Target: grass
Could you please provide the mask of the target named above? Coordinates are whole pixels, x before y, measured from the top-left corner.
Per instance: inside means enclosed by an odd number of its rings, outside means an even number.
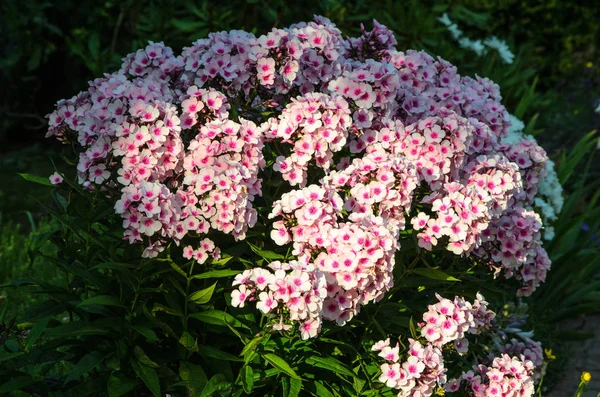
[[[58,147],[54,145],[47,145],[35,144],[27,147],[0,154],[0,202],[0,223],[11,221],[22,225],[20,231],[29,230],[32,221],[45,215],[38,202],[50,200],[50,188],[28,182],[21,177],[18,173],[27,173],[40,176],[48,176],[54,172],[50,158],[59,159]],[[64,161],[55,161],[60,165]]]
[[[11,221],[3,222],[0,218],[0,284],[13,280],[36,279],[50,283],[59,284],[64,280],[64,275],[57,270],[56,266],[45,259],[42,255],[57,256],[56,248],[48,239],[60,226],[54,221],[43,218],[36,223],[29,224],[30,232],[24,231],[22,226]],[[21,288],[2,288],[0,292],[0,300],[8,299],[8,309],[5,317],[9,323],[13,318],[17,318],[17,322],[28,307],[46,298],[42,295],[32,294],[31,289]]]

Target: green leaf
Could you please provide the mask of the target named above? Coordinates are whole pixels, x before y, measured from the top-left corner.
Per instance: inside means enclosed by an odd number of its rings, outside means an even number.
[[[238,274],[242,272],[241,270],[212,270],[214,271],[210,271],[192,276],[192,278],[197,279],[218,278],[230,277]]]
[[[92,59],[97,59],[99,56],[100,43],[99,36],[97,33],[93,33],[89,39],[88,44],[88,48],[92,57]]]
[[[184,315],[181,311],[181,310],[168,307],[164,305],[157,303],[155,303],[152,309],[153,313],[158,311],[181,317]]]
[[[325,369],[333,372],[339,375],[341,374],[346,376],[355,377],[356,375],[341,362],[333,357],[328,357],[310,356],[306,361],[306,363],[312,366]]]
[[[0,393],[5,393],[17,391],[23,388],[33,384],[37,381],[30,376],[26,375],[24,376],[19,376],[9,380],[0,386]]]
[[[66,212],[68,207],[68,200],[59,193],[57,189],[53,189],[55,190],[52,190],[51,195],[56,203],[63,211],[64,212]]]
[[[230,387],[230,382],[226,381],[223,374],[217,374],[212,377],[208,382],[202,391],[199,397],[207,397],[211,396],[216,392],[221,390],[225,390]]]
[[[242,368],[241,375],[242,385],[244,390],[247,394],[251,393],[254,387],[254,373],[251,367],[247,365],[246,365]]]
[[[144,315],[154,326],[159,328],[161,329],[171,337],[175,339],[177,339],[177,337],[175,333],[169,325],[153,316],[153,315],[147,308],[145,302],[142,306],[142,311]]]
[[[108,295],[98,295],[86,299],[77,305],[79,307],[92,305],[96,305],[113,306],[122,307],[122,306],[118,298]]]
[[[363,390],[366,383],[367,383],[365,380],[361,379],[358,377],[354,377],[354,389],[356,392],[356,393],[360,395]]]
[[[430,268],[416,268],[411,270],[411,272],[431,279],[441,280],[448,281],[462,281],[441,271]]]
[[[191,301],[197,304],[205,304],[209,302],[213,294],[215,288],[217,284],[217,282],[214,283],[214,284],[207,288],[195,292],[189,297],[189,301]]]
[[[139,266],[125,263],[108,262],[104,262],[106,263],[101,263],[96,265],[89,269],[92,270],[109,269],[120,270],[124,270],[124,268],[135,269]]]
[[[129,392],[135,387],[138,382],[134,379],[116,376],[115,374],[111,374],[108,380],[107,387],[109,397],[118,397]]]
[[[178,273],[187,279],[187,274],[174,262],[172,260],[168,260],[168,262],[173,269]]]
[[[36,200],[40,206],[49,214],[55,219],[66,227],[73,232],[85,240],[90,240],[103,249],[107,250],[107,248],[103,242],[87,230],[74,223],[69,221],[62,216],[51,209],[38,200]]]
[[[155,370],[143,364],[136,360],[131,359],[131,364],[134,370],[137,375],[143,382],[148,388],[155,397],[161,397],[161,392],[159,380],[158,376]]]
[[[199,353],[203,356],[222,360],[229,361],[234,361],[239,362],[244,361],[238,357],[234,355],[220,350],[211,346],[203,345],[199,345]]]
[[[0,309],[0,323],[3,323],[4,321],[7,310],[8,310],[9,300],[6,296],[3,300],[2,305]]]
[[[38,44],[33,49],[30,53],[28,58],[27,65],[27,69],[28,71],[32,71],[38,68],[40,65],[42,57],[42,46]]]
[[[29,351],[29,350],[46,329],[49,319],[48,317],[37,322],[31,329],[28,336],[24,349],[25,351]]]
[[[10,280],[0,285],[0,288],[13,287],[19,287],[32,285],[36,285],[38,284],[36,281],[32,280]]]
[[[278,356],[272,353],[267,353],[262,355],[265,360],[275,368],[284,373],[285,373],[292,378],[302,380],[291,367],[287,362]]]
[[[414,322],[412,316],[409,321],[409,329],[412,337],[415,339],[417,338],[417,334]]]
[[[180,378],[184,381],[190,382],[190,384],[194,384],[194,386],[188,386],[193,396],[200,395],[200,391],[204,388],[208,381],[207,377],[202,367],[198,365],[193,364],[186,361],[181,361],[179,369],[179,374]]]
[[[19,173],[20,176],[26,180],[32,182],[47,186],[53,186],[48,177],[41,177],[25,173]]]
[[[276,260],[285,259],[285,256],[276,253],[272,251],[264,250],[262,250],[258,247],[250,243],[248,243],[252,250],[254,252],[261,257],[265,259]]]
[[[248,328],[240,322],[231,315],[225,312],[218,310],[209,310],[204,312],[190,314],[188,317],[210,324],[225,326],[228,324],[233,327],[241,327]]]
[[[134,351],[134,353],[138,361],[142,364],[148,367],[155,368],[159,368],[160,366],[149,358],[140,346],[135,346]]]
[[[330,390],[325,387],[321,381],[315,381],[314,383],[315,389],[315,393],[312,394],[319,397],[335,397],[330,391]]]
[[[189,333],[187,331],[182,334],[182,335],[179,341],[185,348],[191,351],[197,352],[198,348],[197,342],[195,338]]]
[[[232,257],[234,256],[224,256],[217,260],[214,260],[214,259],[209,263],[212,265],[222,266],[223,265],[227,263],[234,258]]]
[[[258,336],[253,339],[245,345],[241,353],[240,352],[240,356],[244,356],[248,353],[254,351],[256,348],[265,338],[264,336]]]
[[[292,397],[297,397],[299,396],[302,389],[302,381],[298,379],[290,378],[289,383],[290,381],[289,396]]]
[[[175,19],[171,20],[172,25],[182,32],[193,32],[198,30],[205,26],[205,22],[194,20],[190,20]]]
[[[154,342],[159,341],[159,339],[155,332],[151,329],[147,327],[142,326],[132,325],[131,328],[132,329],[137,332],[143,336],[148,340]]]
[[[85,374],[94,368],[103,360],[104,354],[99,351],[95,351],[82,357],[71,371],[65,380],[63,385],[65,385],[72,381],[77,379],[81,376]]]
[[[26,353],[22,352],[8,352],[0,351],[0,362],[7,361],[22,355]]]
[[[112,332],[108,329],[102,328],[91,325],[83,321],[78,321],[76,322],[63,324],[59,326],[52,328],[48,328],[45,332],[46,336],[53,337],[73,337],[81,335],[98,335],[109,334]]]

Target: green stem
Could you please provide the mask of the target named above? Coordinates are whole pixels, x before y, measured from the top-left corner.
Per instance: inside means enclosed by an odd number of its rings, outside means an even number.
[[[197,261],[193,260],[188,274],[186,285],[186,301],[184,307],[184,330],[187,331],[188,327],[188,302],[187,300],[189,296],[192,277],[193,275],[194,265],[195,267],[196,262]]]

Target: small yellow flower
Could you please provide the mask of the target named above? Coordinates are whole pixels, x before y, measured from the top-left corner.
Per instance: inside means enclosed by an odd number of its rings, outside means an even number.
[[[589,383],[591,380],[591,374],[588,372],[583,372],[581,376],[581,381],[585,383]]]
[[[574,115],[578,115],[580,113],[579,109],[575,109],[573,112]]]
[[[589,61],[586,63],[586,67],[589,68],[593,67],[593,62]]]
[[[544,352],[548,360],[552,360],[556,359],[556,356],[553,354],[552,349],[544,349]]]

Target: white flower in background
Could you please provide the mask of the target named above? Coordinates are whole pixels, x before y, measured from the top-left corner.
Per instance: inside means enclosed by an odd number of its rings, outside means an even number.
[[[438,22],[439,21],[446,26],[455,40],[459,40],[461,37],[463,33],[458,27],[456,24],[451,21],[447,13],[445,13],[440,17],[438,18]]]
[[[555,236],[555,231],[554,227],[550,226],[544,228],[544,234],[543,238],[547,241],[551,241]]]
[[[505,41],[498,39],[495,35],[482,42],[481,40],[473,40],[467,37],[463,37],[463,33],[456,24],[452,22],[447,13],[444,13],[442,16],[437,18],[439,22],[446,26],[453,38],[453,39],[457,41],[460,47],[474,52],[479,56],[484,56],[487,52],[486,47],[496,50],[504,63],[508,64],[512,64],[515,56],[510,49]]]
[[[552,160],[548,160],[545,165],[547,175],[539,183],[538,195],[534,200],[534,204],[538,213],[540,213],[545,225],[549,225],[553,222],[557,220],[559,214],[562,209],[564,202],[562,186],[559,181],[555,169],[555,165]],[[516,144],[523,139],[536,142],[533,136],[524,134],[525,125],[522,121],[513,115],[509,115],[511,126],[508,135],[502,139],[502,144]],[[545,226],[544,231],[544,239],[548,241],[553,239],[555,232],[553,227],[549,226]]]
[[[492,36],[484,41],[484,44],[489,47],[497,50],[500,56],[504,63],[508,64],[512,64],[515,56],[510,50],[506,42],[497,38],[496,36]]]
[[[456,24],[451,24],[453,25],[448,26],[448,29],[455,40],[459,40],[460,39],[462,35],[462,31],[460,30]]]
[[[458,42],[461,48],[467,49],[472,51],[474,52],[479,56],[480,56],[484,55],[486,50],[485,47],[481,41],[482,40],[472,40],[466,37],[462,37]]]
[[[519,119],[515,116],[511,114],[509,114],[509,118],[511,123],[509,134],[512,133],[521,133],[524,131],[525,127],[524,122]]]
[[[453,24],[449,17],[447,13],[445,13],[440,17],[438,17],[438,21],[445,25],[445,26],[449,26]]]
[[[562,195],[563,189],[558,179],[555,169],[554,161],[548,160],[546,166],[547,176],[539,183],[539,193],[546,202],[553,210],[553,214],[548,216],[547,215],[548,220],[553,221],[557,219],[557,217],[561,210],[564,203],[564,199]],[[547,214],[551,214],[549,210]]]

